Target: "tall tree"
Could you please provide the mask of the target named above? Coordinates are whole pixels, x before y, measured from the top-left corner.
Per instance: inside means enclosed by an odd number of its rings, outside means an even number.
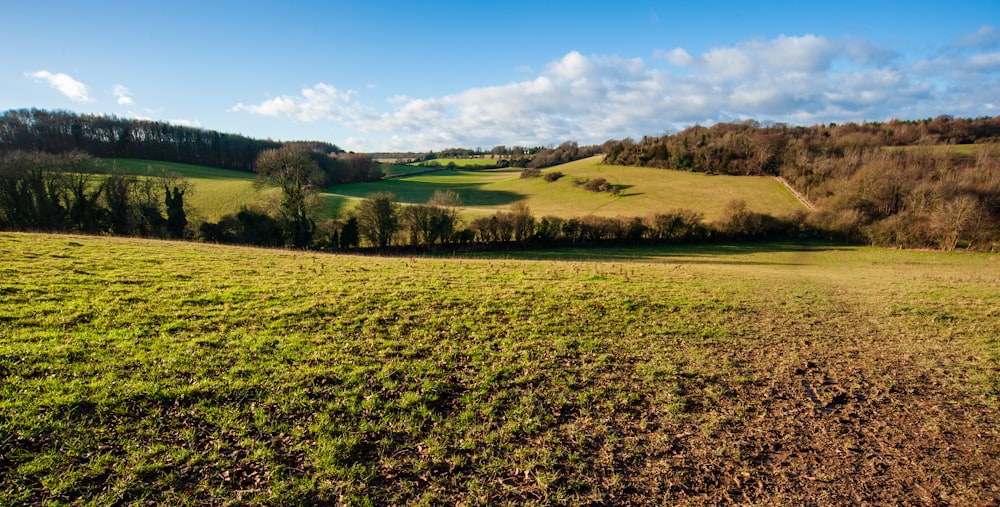
[[[316,193],[323,180],[323,176],[307,148],[297,145],[285,145],[280,148],[262,151],[253,165],[260,181],[279,186],[282,196],[280,209],[281,217],[286,225],[286,241],[289,247],[301,248],[308,246],[312,239],[316,227],[308,212],[309,198]]]
[[[357,207],[357,217],[359,232],[367,241],[378,248],[385,248],[389,246],[399,227],[400,219],[399,205],[395,200],[394,193],[373,193],[367,195]]]
[[[346,250],[353,247],[357,247],[360,241],[358,222],[357,218],[352,216],[347,219],[341,230],[339,240],[341,249]]]
[[[186,189],[181,189],[177,186],[173,187],[172,192],[168,185],[164,186],[165,195],[166,213],[167,211],[166,227],[168,235],[173,238],[181,238],[188,223],[185,212],[183,199]]]

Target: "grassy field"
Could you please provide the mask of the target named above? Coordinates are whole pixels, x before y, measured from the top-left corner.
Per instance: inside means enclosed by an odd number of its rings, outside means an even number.
[[[645,216],[678,208],[685,208],[703,212],[708,222],[718,218],[727,203],[734,199],[744,199],[752,210],[779,216],[804,208],[786,188],[771,178],[712,176],[696,173],[602,165],[599,156],[547,169],[543,172],[559,171],[567,175],[551,184],[540,178],[520,179],[520,169],[474,171],[448,170],[397,177],[376,182],[339,185],[327,189],[321,196],[320,220],[349,212],[365,195],[375,192],[392,192],[402,203],[425,203],[436,190],[453,190],[462,197],[465,211],[473,216],[509,209],[514,202],[525,202],[536,216],[552,215],[567,218],[591,214],[603,216]],[[203,218],[210,221],[249,205],[267,205],[277,199],[276,189],[259,189],[254,186],[254,174],[189,165],[117,158],[103,163],[141,174],[151,170],[155,172],[175,172],[189,179],[193,189],[186,202]],[[574,184],[576,178],[585,179],[604,178],[623,189],[619,195],[590,192]]]
[[[936,154],[942,154],[955,153],[965,155],[975,155],[985,150],[996,150],[1000,148],[1000,144],[994,143],[981,143],[977,144],[940,145],[922,146],[897,146],[885,147],[884,149],[896,151],[898,150],[905,151],[925,151]]]
[[[101,162],[105,168],[116,167],[120,169],[138,174],[145,174],[150,171],[154,174],[167,173],[179,174],[188,180],[191,185],[191,192],[185,197],[186,203],[195,214],[208,221],[216,221],[225,214],[238,212],[241,207],[263,204],[278,197],[276,189],[259,189],[254,186],[255,173],[213,168],[186,164],[130,159],[108,159]]]
[[[647,216],[654,213],[680,208],[702,211],[709,222],[719,217],[728,202],[734,199],[744,199],[752,210],[782,217],[795,210],[804,209],[794,196],[778,182],[770,178],[713,176],[697,173],[602,165],[598,156],[547,169],[542,172],[560,171],[566,176],[550,184],[541,178],[520,179],[520,169],[480,171],[443,171],[371,183],[336,186],[327,190],[344,198],[357,200],[372,192],[393,192],[402,203],[425,203],[435,189],[455,190],[461,197],[468,211],[475,212],[492,212],[506,209],[515,202],[525,202],[536,216],[549,215],[571,217],[591,214],[603,216]],[[590,192],[573,183],[576,178],[590,179],[603,178],[624,188],[620,195]]]
[[[437,168],[432,168],[401,164],[389,164],[383,163],[381,166],[383,173],[390,178],[404,176],[414,174],[419,174],[437,170]]]
[[[457,259],[356,257],[116,238],[0,233],[0,504],[368,504],[563,505],[604,504],[996,504],[1000,498],[1000,256],[906,251],[789,243],[613,250],[567,250]]]
[[[457,167],[468,167],[491,166],[496,165],[500,159],[496,159],[488,156],[484,158],[440,158],[429,161],[426,163],[433,164],[437,164],[441,166],[446,166],[450,163],[454,163]],[[415,162],[409,165],[417,165],[421,162]]]

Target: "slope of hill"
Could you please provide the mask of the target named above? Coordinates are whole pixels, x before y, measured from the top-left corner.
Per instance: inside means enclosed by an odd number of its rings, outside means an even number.
[[[263,189],[254,185],[255,174],[242,171],[222,169],[186,164],[133,159],[104,159],[103,164],[107,169],[114,168],[138,174],[178,174],[187,180],[192,190],[186,195],[186,203],[193,215],[209,221],[217,221],[224,215],[237,212],[244,206],[262,205],[278,197],[276,189]]]
[[[602,216],[644,216],[679,208],[702,212],[709,221],[718,217],[728,202],[734,199],[743,199],[753,211],[779,216],[804,208],[786,188],[771,178],[758,177],[710,176],[698,173],[603,165],[597,156],[543,170],[543,174],[557,170],[566,175],[553,183],[540,178],[520,178],[521,169],[478,171],[439,171],[365,183],[330,186],[322,196],[323,207],[320,217],[332,217],[348,211],[369,192],[391,192],[403,203],[425,203],[436,190],[453,190],[462,197],[464,209],[471,214],[484,214],[507,209],[515,202],[525,202],[536,216],[552,215],[566,218],[592,214]],[[265,205],[276,198],[275,190],[254,187],[254,174],[192,165],[129,159],[107,159],[104,164],[137,173],[177,173],[188,179],[193,189],[188,202],[195,211],[207,220],[215,220],[246,205]],[[591,192],[576,184],[573,180],[604,178],[623,189],[619,195]]]
[[[604,165],[597,156],[545,169],[542,174],[560,171],[566,176],[550,183],[541,178],[520,178],[521,169],[478,171],[442,171],[371,183],[344,185],[328,188],[330,194],[358,200],[371,192],[393,192],[402,203],[425,203],[435,190],[453,190],[461,196],[467,210],[473,212],[490,212],[506,209],[515,202],[524,202],[536,216],[548,215],[570,217],[592,214],[602,216],[644,216],[679,208],[684,208],[704,213],[707,221],[719,217],[728,202],[735,199],[745,200],[752,211],[780,216],[805,208],[781,183],[770,178],[723,176],[713,176],[686,172]],[[577,184],[575,180],[603,178],[622,189],[618,195],[591,192]]]
[[[1000,293],[996,256],[780,243],[572,252],[549,261],[359,257],[104,237],[0,233],[0,505],[83,504],[375,504],[531,504],[712,505],[725,504],[933,504],[992,505],[1000,501],[1000,374],[997,370]]]

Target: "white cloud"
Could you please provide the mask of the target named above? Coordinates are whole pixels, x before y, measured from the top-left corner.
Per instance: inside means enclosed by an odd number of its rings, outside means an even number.
[[[399,95],[389,98],[381,111],[362,105],[353,94],[320,83],[296,96],[282,96],[251,106],[239,104],[232,109],[273,116],[290,116],[305,121],[332,120],[352,130],[357,149],[382,151],[436,149],[458,146],[547,145],[573,140],[586,144],[659,133],[686,127],[696,122],[704,124],[750,118],[798,124],[927,117],[945,113],[961,116],[978,116],[995,111],[983,104],[996,104],[1000,80],[1000,53],[983,49],[948,54],[907,65],[895,51],[858,39],[831,39],[817,35],[781,36],[769,40],[754,39],[697,53],[681,48],[654,52],[651,62],[604,55],[585,55],[573,50],[523,79],[496,86],[472,88],[444,96],[415,98]],[[982,29],[978,41],[994,32]]]
[[[133,105],[133,99],[128,89],[124,86],[120,84],[116,84],[113,89],[113,93],[116,98],[119,105]]]
[[[975,32],[963,36],[959,38],[956,44],[960,48],[983,49],[992,49],[1000,47],[1000,31],[996,27],[987,25],[982,27]]]
[[[750,44],[749,48],[759,60],[771,68],[811,72],[819,71],[828,68],[842,46],[826,38],[816,36],[811,34],[798,37],[790,37],[782,35],[772,41],[756,41]]]
[[[974,55],[968,59],[969,66],[974,69],[987,71],[992,70],[1000,70],[1000,52],[995,52],[993,53]]]
[[[653,54],[656,56],[665,59],[674,65],[682,67],[686,67],[695,63],[695,59],[685,50],[682,48],[676,48],[668,52],[660,50]]]
[[[27,76],[46,83],[60,92],[67,97],[75,101],[82,102],[88,102],[92,101],[88,94],[87,87],[82,83],[76,80],[64,73],[52,73],[46,70],[42,70],[26,74]]]
[[[310,88],[303,88],[299,96],[290,96],[286,95],[268,100],[256,105],[247,105],[241,102],[235,105],[231,111],[243,111],[266,116],[292,116],[304,122],[313,122],[325,119],[340,121],[345,121],[357,116],[356,105],[353,100],[354,92],[350,90],[341,91],[325,83],[320,83]]]
[[[791,36],[781,35],[772,40],[753,39],[728,47],[710,49],[700,56],[692,56],[683,47],[667,51],[660,50],[654,53],[654,57],[661,58],[679,67],[696,67],[715,75],[721,79],[730,78],[744,79],[759,74],[777,71],[819,72],[829,68],[835,59],[840,57],[863,63],[886,58],[886,54],[875,46],[854,40],[835,41],[824,37],[809,34],[801,36]]]
[[[177,119],[168,120],[168,123],[181,126],[197,128],[201,127],[201,123],[197,120]]]
[[[126,114],[127,117],[142,121],[155,121],[153,117],[149,115],[155,114],[155,112],[147,109],[148,110],[144,110],[144,114],[138,114],[133,111],[129,110]]]
[[[548,73],[556,78],[573,80],[586,78],[588,75],[592,75],[595,70],[593,63],[587,58],[576,51],[571,51],[561,59],[549,65]]]
[[[701,62],[711,74],[728,77],[744,78],[750,76],[758,67],[749,53],[739,48],[717,48],[708,51],[702,58]]]

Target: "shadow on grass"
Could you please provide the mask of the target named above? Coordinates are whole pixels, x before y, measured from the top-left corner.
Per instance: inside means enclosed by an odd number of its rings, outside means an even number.
[[[804,259],[800,262],[795,258],[784,257],[780,260],[763,258],[739,258],[743,256],[754,256],[764,254],[805,254],[827,251],[855,251],[854,247],[826,242],[778,241],[774,242],[712,243],[689,245],[667,245],[626,247],[620,246],[567,247],[540,250],[472,253],[474,257],[559,261],[595,261],[599,262],[616,261],[643,262],[641,261],[666,262],[677,264],[708,264],[762,266],[803,266],[811,264]]]
[[[347,198],[340,195],[328,194],[325,193],[320,195],[320,208],[318,211],[318,216],[325,218],[335,218],[343,216],[348,208],[347,204],[348,200]]]
[[[463,206],[501,206],[511,204],[524,198],[526,195],[515,192],[482,189],[483,183],[457,183],[410,181],[391,179],[370,183],[338,185],[327,189],[327,193],[335,197],[339,196],[359,198],[363,198],[370,193],[387,192],[394,194],[398,202],[409,204],[415,204],[426,203],[436,190],[447,191],[453,191],[461,197]]]

